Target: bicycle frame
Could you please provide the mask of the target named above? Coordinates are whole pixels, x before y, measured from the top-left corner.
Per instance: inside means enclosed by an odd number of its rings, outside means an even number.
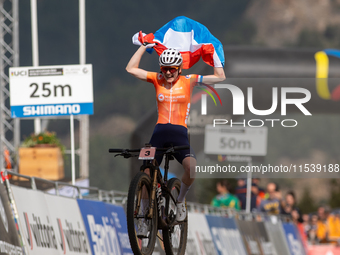
[[[150,176],[152,179],[152,189],[150,203],[150,208],[149,212],[147,216],[148,218],[152,218],[155,203],[156,199],[157,184],[160,183],[162,190],[166,192],[174,202],[176,205],[176,202],[170,191],[168,190],[166,185],[168,180],[169,161],[174,159],[172,155],[165,154],[164,176],[163,179],[156,161],[155,160],[149,161],[144,165],[141,167],[141,171],[145,172],[145,169],[150,169]],[[141,193],[139,193],[139,194],[137,203],[138,209],[140,205]],[[162,214],[160,210],[162,209],[157,206],[159,215]],[[153,172],[151,169],[154,168]],[[164,194],[161,195],[164,197]]]
[[[153,176],[152,188],[151,199],[151,203],[149,208],[150,208],[148,216],[150,218],[152,218],[153,212],[155,201],[157,185],[158,181],[157,183],[157,177],[159,169],[160,168],[156,167],[155,168]]]

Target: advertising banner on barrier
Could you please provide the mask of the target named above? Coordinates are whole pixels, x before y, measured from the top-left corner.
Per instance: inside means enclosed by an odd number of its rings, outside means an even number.
[[[97,201],[94,201],[78,199],[78,203],[84,222],[87,231],[92,253],[95,255],[132,255],[132,251],[130,245],[127,230],[125,213],[122,207]]]
[[[261,246],[263,254],[264,255],[278,255],[278,254],[273,244],[270,240],[268,236],[268,234],[265,227],[264,222],[252,222],[252,224],[256,226],[256,228],[258,235],[259,242]]]
[[[20,244],[19,238],[14,219],[11,209],[10,204],[6,190],[5,186],[0,182],[0,255],[22,255],[23,253],[22,248]]]
[[[270,240],[273,244],[275,247],[276,251],[281,252],[278,254],[290,254],[290,253],[286,239],[285,235],[283,230],[281,221],[276,221],[274,222],[270,221],[266,221],[265,224],[266,229]]]
[[[252,224],[252,221],[236,220],[239,229],[245,243],[247,251],[249,255],[262,255],[260,245],[258,241],[258,236],[256,229],[256,225]]]
[[[192,213],[188,212],[188,239],[186,253],[188,255],[196,255],[200,254],[205,255],[214,255],[218,254],[215,247],[210,231],[208,223],[205,215],[200,213]]]
[[[76,200],[71,198],[55,196],[55,195],[44,194],[48,209],[49,209],[49,214],[52,221],[52,225],[55,231],[58,245],[62,254],[79,255],[77,254],[88,255],[92,255],[86,231],[79,208]]]
[[[211,233],[215,246],[219,255],[247,255],[243,241],[240,233],[237,227],[234,219],[217,216],[206,215],[206,217]]]
[[[264,225],[264,222],[249,221],[241,220],[237,220],[237,224],[239,227],[242,236],[246,244],[248,253],[251,255],[276,255],[281,253],[277,253],[273,244],[270,240],[267,232]]]
[[[306,255],[306,254],[300,239],[296,228],[293,223],[284,223],[282,224],[285,234],[285,235],[291,255]]]
[[[54,228],[45,199],[44,193],[40,191],[26,189],[14,186],[11,186],[19,216],[19,226],[25,246],[26,246],[30,255],[60,255],[57,237],[58,230]]]
[[[313,246],[309,247],[308,255],[340,255],[340,247],[335,247],[332,245],[321,245],[317,246]]]
[[[110,220],[112,225],[116,230],[118,234],[119,242],[122,252],[123,255],[131,254],[132,252],[128,235],[127,228],[126,219],[126,215],[124,210],[122,206],[104,203],[105,206],[107,210],[108,215],[108,219]]]
[[[20,224],[20,229],[26,246],[30,255],[50,254],[83,255],[92,255],[86,231],[78,205],[77,201],[74,199],[46,194],[37,190],[33,190],[12,186],[12,189],[18,211]]]

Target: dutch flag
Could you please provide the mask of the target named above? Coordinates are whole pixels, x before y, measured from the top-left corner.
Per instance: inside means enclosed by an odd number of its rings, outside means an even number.
[[[174,48],[180,51],[183,57],[183,68],[188,69],[198,62],[201,56],[205,63],[215,67],[224,67],[224,53],[222,43],[215,37],[214,37],[206,27],[198,22],[183,16],[179,16],[166,24],[153,34],[143,34],[143,39],[137,32],[132,38],[133,43],[137,45],[141,45],[141,41],[146,41],[152,43],[158,43],[153,48],[159,56],[166,48]],[[148,52],[152,53],[152,49]]]

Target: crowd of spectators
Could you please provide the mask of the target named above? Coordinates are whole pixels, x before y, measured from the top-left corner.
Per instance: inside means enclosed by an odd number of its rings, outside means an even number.
[[[330,206],[320,206],[318,209],[316,214],[302,214],[303,222],[303,226],[304,232],[311,244],[324,243],[332,243],[340,245],[340,211],[334,211],[332,212]]]
[[[251,192],[251,197],[250,210],[253,212],[258,212],[273,215],[281,215],[289,218],[297,225],[300,232],[303,236],[310,244],[329,243],[340,245],[340,210],[332,212],[330,206],[320,206],[316,213],[306,214],[302,214],[301,210],[298,208],[294,191],[289,191],[283,196],[277,183],[271,182],[267,184],[266,189],[261,188],[259,183],[260,179],[256,178],[252,179]],[[212,200],[211,205],[219,207],[227,207],[231,208],[245,210],[246,208],[247,186],[246,179],[238,179],[235,191],[235,195],[231,194],[230,184],[225,180],[221,180],[216,184],[216,188],[218,195]]]

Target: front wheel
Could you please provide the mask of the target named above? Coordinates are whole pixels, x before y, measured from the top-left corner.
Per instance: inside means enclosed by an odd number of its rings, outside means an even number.
[[[187,240],[188,226],[187,217],[185,221],[175,225],[171,224],[163,229],[163,241],[166,254],[173,255],[184,255],[186,247]],[[173,178],[168,181],[168,189],[171,193],[176,201],[180,191],[181,184],[180,180],[176,178]],[[167,212],[168,216],[175,215],[176,211],[176,204],[170,196],[167,196],[166,207]]]
[[[155,244],[157,232],[157,222],[156,207],[154,206],[153,210],[153,214],[151,219],[147,217],[150,209],[150,201],[152,189],[151,179],[148,175],[140,171],[133,179],[130,184],[128,193],[127,208],[127,225],[131,248],[134,254],[141,255],[151,255],[153,252]]]

